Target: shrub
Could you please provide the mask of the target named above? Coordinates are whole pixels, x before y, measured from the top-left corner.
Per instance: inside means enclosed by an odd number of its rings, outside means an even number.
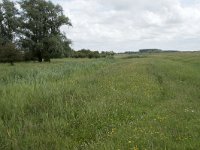
[[[4,45],[1,45],[0,48],[0,62],[7,63],[11,63],[12,66],[14,63],[14,62],[19,61],[23,60],[22,59],[22,52],[21,52],[14,47],[16,46],[12,43],[8,43]]]

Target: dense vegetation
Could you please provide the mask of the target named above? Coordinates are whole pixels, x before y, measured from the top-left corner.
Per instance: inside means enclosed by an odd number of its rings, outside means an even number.
[[[65,34],[61,33],[60,28],[61,26],[66,25],[70,26],[72,25],[68,17],[63,14],[63,10],[61,6],[52,4],[52,2],[43,0],[21,0],[18,4],[20,5],[20,9],[17,9],[16,4],[9,0],[3,0],[0,4],[0,62],[7,62],[19,60],[16,56],[20,54],[24,57],[25,60],[33,60],[37,59],[39,62],[46,61],[50,61],[50,58],[63,57],[68,54],[66,53],[71,50],[70,45],[71,41],[67,38]],[[8,57],[8,52],[10,57]],[[13,45],[15,46],[8,46]]]
[[[174,53],[172,54],[159,54],[136,58],[123,56],[123,60],[121,55],[114,59],[62,59],[52,60],[52,64],[46,63],[18,63],[13,67],[6,64],[0,64],[0,149],[18,149],[23,150],[30,149],[53,149],[81,149],[85,150],[96,149],[120,150],[128,149],[137,150],[150,149],[154,150],[169,149],[198,149],[200,146],[200,110],[200,53]]]

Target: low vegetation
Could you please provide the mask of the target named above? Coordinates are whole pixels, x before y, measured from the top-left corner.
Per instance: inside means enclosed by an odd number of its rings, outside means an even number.
[[[11,149],[35,149],[42,150],[67,149],[71,150],[75,149],[122,150],[126,149],[139,150],[147,149],[152,150],[179,149],[183,150],[190,149],[198,149],[200,146],[200,110],[200,53],[172,53],[162,54],[156,54],[148,55],[144,58],[137,58],[123,59],[119,56],[114,59],[103,58],[99,59],[60,59],[52,60],[52,63],[38,63],[34,62],[24,63],[16,63],[15,67],[7,64],[0,64],[0,149],[8,150]]]

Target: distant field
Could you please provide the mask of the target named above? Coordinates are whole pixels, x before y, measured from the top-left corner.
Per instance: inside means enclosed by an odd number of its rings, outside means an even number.
[[[180,150],[195,150],[200,149],[200,53],[171,53],[167,54],[154,54],[142,56],[133,56],[125,55],[117,56],[113,59],[64,59],[53,60],[52,63],[18,63],[13,66],[6,64],[0,64],[0,149],[5,150],[29,150],[33,149],[42,150],[58,150],[62,149],[75,150],[165,150],[179,149]]]

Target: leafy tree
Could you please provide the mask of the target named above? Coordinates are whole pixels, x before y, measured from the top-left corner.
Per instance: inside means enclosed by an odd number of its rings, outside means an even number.
[[[70,46],[69,46],[71,43],[72,42],[65,37],[66,36],[60,35],[54,35],[54,36],[47,38],[44,40],[44,45],[45,49],[47,49],[49,53],[51,58],[53,58],[66,57],[69,53],[71,50]]]
[[[5,44],[8,43],[13,42],[16,35],[17,30],[19,26],[19,21],[17,15],[18,15],[18,11],[15,6],[14,2],[12,2],[8,0],[3,0],[0,4],[0,26],[1,44]]]
[[[22,34],[21,39],[23,48],[28,51],[32,51],[33,56],[38,58],[39,63],[40,61],[41,63],[43,59],[50,62],[50,58],[62,54],[64,46],[63,39],[64,35],[61,33],[60,28],[61,26],[66,25],[71,26],[71,24],[68,17],[67,17],[63,14],[63,10],[61,6],[59,5],[54,5],[52,2],[43,0],[22,0],[20,3],[22,10],[21,14],[22,26]]]
[[[18,11],[15,6],[14,2],[7,0],[2,0],[4,1],[0,2],[0,62],[8,62],[12,64],[13,65],[15,61],[17,61],[21,60],[21,58],[22,54],[17,50],[15,45],[14,43],[16,35],[19,25],[18,15]]]
[[[0,62],[2,62],[7,63],[7,62],[11,64],[12,65],[14,65],[14,62],[19,61],[23,60],[22,59],[22,55],[20,51],[16,49],[15,45],[12,43],[7,43],[3,45],[0,45]]]
[[[74,50],[69,46],[72,44],[72,41],[69,39],[65,37],[64,36],[63,43],[63,57],[71,57],[73,53]]]

